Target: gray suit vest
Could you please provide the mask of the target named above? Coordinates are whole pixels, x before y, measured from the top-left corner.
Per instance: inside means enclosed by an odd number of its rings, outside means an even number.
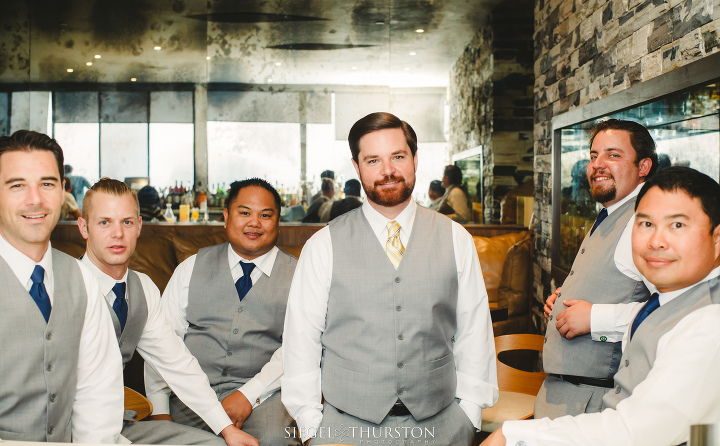
[[[254,284],[244,299],[240,302],[228,263],[229,242],[220,245],[204,248],[198,252],[190,281],[187,314],[189,326],[184,340],[189,350],[197,359],[215,391],[219,394],[227,389],[226,383],[243,384],[256,375],[281,345],[285,314],[289,290],[297,260],[282,250],[278,252],[270,277],[263,275]]]
[[[588,301],[594,304],[615,304],[648,300],[649,293],[643,282],[633,280],[618,270],[614,260],[615,250],[623,231],[634,212],[635,198],[632,198],[609,215],[596,229],[592,236],[586,236],[574,261],[570,274],[565,281],[553,309],[552,318],[547,327],[543,356],[543,365],[545,373],[572,375],[595,378],[611,378],[617,370],[622,352],[620,342],[601,342],[593,341],[590,334],[579,336],[571,340],[564,339],[557,330],[555,323],[558,314],[566,308],[563,302],[570,299],[578,299]]]
[[[4,260],[0,256],[0,281],[2,288],[0,295],[0,313],[2,320],[0,328],[0,374],[2,381],[0,388],[0,437],[4,440],[14,440],[44,442],[71,442],[71,415],[76,393],[79,346],[87,303],[87,295],[82,275],[76,260],[59,251],[52,249],[54,285],[53,304],[49,321],[46,323],[35,302]]]
[[[677,325],[684,317],[698,309],[713,304],[720,304],[720,294],[716,278],[714,284],[715,292],[711,293],[712,282],[701,283],[657,309],[646,318],[640,325],[624,351],[619,369],[615,376],[615,389],[607,393],[603,399],[603,408],[616,408],[618,403],[631,395],[635,387],[646,378],[656,359],[657,347],[660,338]]]
[[[121,331],[119,320],[111,304],[106,300],[118,340],[123,362],[125,364],[130,361],[136,350],[139,341],[141,337],[148,319],[148,309],[147,302],[140,279],[134,271],[128,269],[127,286],[128,314],[124,330]]]
[[[458,282],[453,243],[451,220],[438,213],[418,206],[410,240],[399,267],[395,270],[360,208],[343,215],[329,223],[333,254],[332,279],[327,309],[326,327],[321,339],[325,349],[322,367],[322,388],[325,399],[333,406],[356,417],[379,425],[399,398],[418,421],[431,417],[453,402],[457,380],[453,352],[453,345],[457,320],[456,315]]]

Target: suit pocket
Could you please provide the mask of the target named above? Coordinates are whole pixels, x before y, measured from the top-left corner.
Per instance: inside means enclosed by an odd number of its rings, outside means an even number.
[[[452,362],[454,357],[452,353],[448,353],[448,354],[440,358],[430,361],[428,367],[427,371],[430,372],[439,369],[448,364]]]

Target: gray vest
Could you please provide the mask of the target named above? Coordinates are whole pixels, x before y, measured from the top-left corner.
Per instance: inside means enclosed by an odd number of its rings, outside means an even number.
[[[228,383],[238,385],[246,382],[257,374],[281,345],[285,314],[289,290],[297,260],[283,250],[279,250],[270,277],[262,275],[241,302],[231,275],[228,259],[229,242],[201,249],[197,255],[190,282],[187,315],[189,326],[184,340],[189,350],[197,359],[215,391],[219,394],[228,389]]]
[[[76,393],[79,346],[87,302],[87,296],[81,272],[76,260],[59,251],[52,249],[54,289],[52,310],[47,324],[32,298],[4,260],[0,256],[0,281],[2,288],[0,295],[0,313],[2,320],[0,328],[0,374],[2,381],[0,388],[0,439],[43,442],[71,442],[71,415]]]
[[[603,408],[616,408],[618,403],[631,395],[635,387],[645,379],[653,366],[656,358],[657,346],[660,338],[673,328],[686,316],[694,311],[706,306],[720,303],[720,294],[717,289],[717,278],[715,284],[715,291],[711,296],[711,289],[710,282],[701,283],[657,309],[646,318],[640,325],[625,349],[619,369],[615,377],[615,389],[607,393],[603,399]]]
[[[332,279],[327,309],[326,327],[321,339],[325,349],[322,367],[322,389],[325,399],[335,407],[356,417],[379,424],[399,398],[418,421],[431,417],[453,402],[457,380],[453,352],[453,345],[457,320],[456,316],[458,281],[453,242],[451,220],[433,211],[418,206],[410,240],[399,267],[396,271],[359,208],[330,221],[333,256]]]
[[[123,362],[125,364],[130,361],[136,350],[137,345],[141,337],[148,319],[148,309],[147,302],[140,279],[134,271],[128,269],[127,286],[128,314],[125,327],[121,333],[121,328],[119,320],[111,304],[106,300],[118,340]]]
[[[649,293],[643,282],[633,280],[618,270],[615,264],[614,256],[619,239],[634,211],[635,198],[632,198],[609,215],[596,229],[592,236],[586,236],[573,263],[571,271],[564,283],[554,306],[551,320],[547,327],[543,356],[543,365],[545,373],[572,375],[595,378],[611,378],[617,370],[622,352],[620,342],[601,342],[593,341],[590,333],[568,340],[560,336],[555,324],[557,315],[567,307],[562,303],[566,300],[577,299],[588,301],[594,304],[615,304],[648,300]]]

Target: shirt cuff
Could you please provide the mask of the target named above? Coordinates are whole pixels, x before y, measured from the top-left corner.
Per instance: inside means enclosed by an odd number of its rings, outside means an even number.
[[[222,430],[228,426],[233,424],[231,420],[220,403],[218,405],[202,417],[203,419],[217,436]]]
[[[617,331],[617,326],[615,318],[615,305],[609,304],[593,304],[591,308],[591,336],[593,341],[606,342],[617,342],[622,341],[623,333]]]
[[[150,395],[146,396],[152,405],[153,409],[152,415],[168,414],[170,413],[169,406],[169,399],[166,394],[160,393],[162,394]]]
[[[257,378],[253,378],[246,383],[237,389],[247,398],[247,399],[251,404],[253,409],[259,405],[262,402],[261,397],[264,393],[265,387]]]
[[[476,429],[481,429],[482,413],[481,407],[473,403],[466,400],[460,400],[458,404],[468,417]]]
[[[525,420],[521,421],[506,421],[502,426],[502,432],[506,440],[506,446],[533,446],[537,445],[537,440],[536,433],[537,425],[540,420]]]

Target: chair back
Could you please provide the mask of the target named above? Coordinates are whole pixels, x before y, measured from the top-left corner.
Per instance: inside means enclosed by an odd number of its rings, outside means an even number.
[[[124,409],[134,411],[137,415],[135,418],[136,422],[141,420],[152,414],[153,407],[150,401],[143,395],[127,387],[124,387]]]
[[[499,390],[504,391],[520,393],[536,396],[547,374],[543,372],[530,372],[517,369],[503,363],[496,357],[497,373]],[[496,351],[496,355],[498,355],[503,352],[515,350],[533,350],[542,352],[544,343],[544,337],[540,335],[530,334],[511,334],[496,337],[494,338]]]

